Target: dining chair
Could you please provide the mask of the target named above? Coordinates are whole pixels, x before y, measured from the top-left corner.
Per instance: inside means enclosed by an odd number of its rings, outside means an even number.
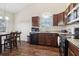
[[[19,42],[21,46],[21,32],[17,32],[17,40],[19,37]]]
[[[13,48],[17,48],[17,33],[16,32],[12,32],[8,35],[6,35],[6,39],[4,39],[4,45],[3,43],[4,47],[4,51],[6,51],[6,49],[10,49],[11,52]]]

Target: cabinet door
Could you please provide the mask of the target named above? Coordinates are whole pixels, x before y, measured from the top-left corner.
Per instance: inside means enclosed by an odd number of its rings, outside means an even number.
[[[70,7],[70,11],[74,8],[73,3],[72,3],[68,6]]]
[[[65,12],[63,12],[63,16],[64,14],[63,19],[64,25],[67,25],[67,20]]]
[[[50,36],[51,40],[51,45],[55,47],[59,46],[58,45],[57,41],[57,37],[58,37],[56,33],[51,34],[51,38]]]
[[[48,33],[46,34],[45,35],[45,39],[46,45],[57,47],[58,46],[57,43],[57,35],[54,33]]]
[[[69,5],[70,11],[76,6],[76,3],[72,3]]]
[[[43,33],[39,33],[38,36],[38,44],[45,45],[45,34]]]
[[[32,26],[39,26],[39,17],[37,15],[36,17],[32,17]]]
[[[58,15],[58,24],[61,20],[62,22],[64,18],[64,12],[60,13]]]
[[[59,15],[55,14],[53,16],[53,26],[58,26],[58,16]]]
[[[51,42],[50,33],[46,33],[45,36],[45,41],[46,45],[47,45],[51,46]]]
[[[68,56],[75,56],[75,54],[71,51],[73,50],[68,49]]]
[[[75,56],[79,56],[79,51],[78,47],[76,47],[73,43],[69,42],[68,48],[73,52]]]
[[[38,34],[34,33],[33,33],[31,34],[30,35],[30,43],[33,44],[38,44]]]
[[[65,17],[66,13],[65,15],[66,12],[64,12],[57,14],[53,15],[53,24],[54,26],[58,26],[58,24],[60,21],[64,22],[62,23],[66,25],[67,23],[67,21]]]

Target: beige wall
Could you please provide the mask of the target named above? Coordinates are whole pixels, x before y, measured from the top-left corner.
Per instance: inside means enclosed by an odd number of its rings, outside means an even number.
[[[15,30],[21,31],[22,33],[21,37],[22,35],[21,39],[27,41],[27,35],[29,35],[29,33],[31,30],[31,23],[32,25],[31,20],[32,16],[41,16],[42,14],[47,12],[51,14],[51,15],[62,12],[66,9],[67,5],[67,4],[62,3],[64,4],[59,3],[55,4],[52,3],[51,5],[51,3],[47,4],[42,3],[44,4],[40,3],[42,4],[39,3],[37,4],[30,4],[32,5],[25,8],[21,11],[18,13],[17,13],[15,17],[16,17],[15,22]]]
[[[32,4],[29,6],[25,8],[15,15],[15,14],[8,12],[6,12],[6,15],[11,19],[8,21],[7,32],[16,31],[17,31],[17,30],[22,32],[22,33],[21,37],[22,35],[21,39],[25,41],[27,41],[27,35],[29,35],[29,33],[31,30],[31,23],[32,25],[31,20],[32,16],[40,16],[40,18],[42,14],[47,13],[45,12],[52,14],[50,15],[56,14],[62,12],[66,9],[69,4],[66,4],[62,3],[64,4],[59,3],[55,4],[51,3],[53,4],[44,4],[40,3],[42,4]],[[69,25],[68,24],[67,29],[73,27],[73,25]],[[0,16],[3,15],[3,11],[0,10]],[[66,27],[58,27],[56,27],[60,29],[61,31],[61,28],[65,29],[64,28]],[[74,24],[74,28],[76,25],[78,28],[77,24]],[[58,31],[58,29],[57,30],[52,30],[54,31]],[[52,28],[55,29],[55,27]],[[65,6],[62,6],[63,5]]]

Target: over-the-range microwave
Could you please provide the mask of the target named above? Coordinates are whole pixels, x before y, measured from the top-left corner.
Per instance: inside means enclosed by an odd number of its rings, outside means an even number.
[[[72,36],[70,36],[76,39],[79,39],[79,28],[78,27],[76,28],[71,28],[69,31],[71,35],[72,33]]]

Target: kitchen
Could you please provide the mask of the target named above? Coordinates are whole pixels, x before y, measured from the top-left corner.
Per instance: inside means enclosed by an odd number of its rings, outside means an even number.
[[[48,19],[46,18],[50,19],[50,16],[46,15],[48,14],[43,15],[42,19],[43,17],[42,21],[41,19],[40,21],[41,18],[38,16],[32,17],[32,27],[33,25],[32,32],[30,34],[30,38],[31,36],[30,41],[31,44],[42,45],[50,46],[55,47],[59,47],[59,51],[60,55],[65,56],[69,56],[67,55],[73,56],[71,55],[76,56],[78,56],[79,54],[78,48],[79,44],[78,45],[79,39],[78,41],[79,37],[78,34],[79,36],[79,28],[78,23],[79,25],[78,13],[79,5],[75,3],[71,3],[71,5],[70,3],[66,10],[62,12],[57,14],[53,14],[53,21],[48,21],[47,20]],[[53,26],[52,29],[53,29],[52,31],[50,26],[52,25],[51,22],[53,22]],[[44,29],[45,26],[49,26],[45,28]],[[39,22],[41,22],[40,26],[39,23]],[[46,23],[45,25],[46,21],[47,21],[47,25]],[[44,22],[44,20],[43,20],[44,18],[45,20]],[[49,29],[50,27],[50,31]]]
[[[1,30],[0,28],[0,51],[1,53],[3,52],[3,54],[0,55],[8,55],[8,54],[9,53],[9,55],[16,55],[14,56],[20,55],[24,55],[22,56],[26,55],[24,56],[31,55],[29,56],[34,55],[32,56],[36,55],[40,56],[40,55],[44,56],[42,55],[63,56],[79,56],[79,42],[78,44],[79,40],[78,41],[79,37],[79,25],[78,27],[79,23],[79,3],[46,3],[48,4],[40,3],[33,3],[35,4],[31,3],[27,4],[27,3],[21,5],[22,4],[14,3],[13,5],[9,4],[10,3],[4,4],[6,3],[2,4],[1,4],[3,8],[3,13],[1,13],[0,14],[3,14],[3,16],[8,15],[6,16],[10,17],[10,20],[7,20],[8,24],[7,22],[6,27],[4,25],[2,30],[2,28],[0,25]],[[6,54],[3,47],[6,47],[1,44],[2,43],[1,38],[3,36],[5,36],[1,32],[5,32],[9,33],[12,32],[16,32],[21,34],[22,35],[18,36],[22,38],[18,40],[16,36],[15,38],[17,39],[17,43],[16,45],[16,40],[14,43],[16,50],[14,49],[15,50],[7,53]],[[4,23],[6,22],[1,20],[3,19],[0,17],[0,23],[2,26],[3,23],[1,22],[5,22]],[[46,52],[47,51],[51,50],[51,48],[55,50],[54,51]],[[11,9],[12,5],[13,7],[15,8]],[[21,10],[18,9],[21,8],[22,9],[22,13]],[[18,49],[19,49],[18,53],[17,51]],[[34,49],[33,51],[30,49]],[[20,44],[18,44],[19,41]],[[18,47],[18,48],[17,50],[17,45]],[[44,53],[42,52],[45,51]],[[14,7],[15,5],[16,7]],[[24,7],[24,11],[23,9]],[[32,55],[31,53],[32,51]],[[20,7],[19,6],[20,4]],[[11,13],[12,12],[14,13]],[[6,34],[7,35],[9,34]],[[40,50],[41,49],[43,50]],[[47,50],[44,50],[45,49]],[[55,52],[56,51],[58,52]],[[4,29],[4,31],[3,30]]]

